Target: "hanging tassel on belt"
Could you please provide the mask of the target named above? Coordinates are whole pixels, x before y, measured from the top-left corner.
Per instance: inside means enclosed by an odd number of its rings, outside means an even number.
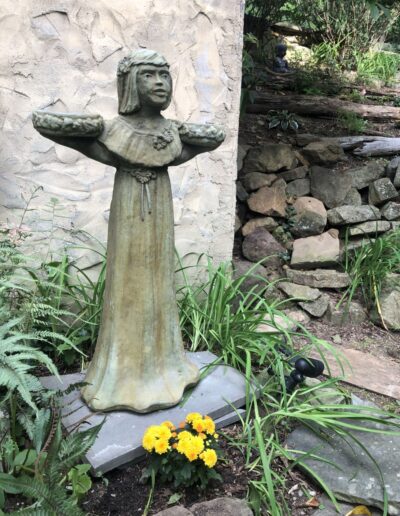
[[[141,193],[140,204],[141,220],[144,221],[145,215],[145,201],[147,204],[147,211],[150,215],[152,208],[151,195],[149,187],[149,182],[156,179],[156,174],[154,170],[148,169],[128,169],[129,174],[135,178],[141,185]]]

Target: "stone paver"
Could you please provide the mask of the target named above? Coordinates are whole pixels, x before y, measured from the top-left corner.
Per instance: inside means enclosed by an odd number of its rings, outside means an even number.
[[[343,355],[344,381],[350,384],[381,394],[400,400],[400,364],[386,357],[378,358],[372,355],[354,349],[344,348],[336,346],[336,351]],[[329,365],[330,372],[326,367],[324,373],[331,376],[343,376],[340,366],[330,352],[324,352]]]
[[[86,460],[90,463],[95,474],[100,472],[104,473],[124,464],[137,461],[144,457],[145,452],[141,445],[142,436],[148,426],[159,424],[163,421],[170,420],[176,425],[183,421],[189,412],[198,412],[209,415],[215,420],[217,428],[231,424],[239,419],[238,415],[232,409],[232,405],[237,408],[243,406],[245,402],[245,378],[237,371],[231,367],[221,365],[211,366],[218,358],[211,353],[206,352],[188,353],[190,360],[198,365],[203,373],[209,366],[209,372],[183,401],[177,406],[147,414],[141,414],[125,411],[115,411],[108,413],[92,412],[81,399],[79,392],[74,391],[63,398],[62,422],[65,429],[84,430],[105,421],[96,440],[86,456]],[[70,384],[83,381],[85,375],[77,373],[60,377],[62,383],[54,377],[47,377],[41,379],[43,385],[50,388],[65,390]]]
[[[353,439],[336,434],[325,428],[323,435],[303,426],[296,428],[289,436],[286,443],[288,449],[314,454],[313,456],[299,457],[295,451],[291,452],[298,458],[300,468],[304,465],[312,470],[332,491],[336,498],[352,504],[383,509],[383,482],[385,487],[388,499],[388,515],[400,515],[400,475],[399,471],[400,439],[399,430],[397,426],[373,422],[362,419],[358,423],[361,429],[390,430],[398,433],[388,435],[369,431],[357,430],[352,430]],[[359,410],[356,405],[353,410]],[[325,516],[331,515],[328,511]]]

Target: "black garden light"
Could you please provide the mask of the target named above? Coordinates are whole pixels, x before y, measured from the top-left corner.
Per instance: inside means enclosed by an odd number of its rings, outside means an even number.
[[[285,376],[285,385],[288,393],[294,392],[293,391],[296,386],[304,381],[305,377],[315,378],[322,374],[324,370],[324,365],[322,361],[316,359],[305,357],[296,357],[289,361],[294,367],[289,376]]]

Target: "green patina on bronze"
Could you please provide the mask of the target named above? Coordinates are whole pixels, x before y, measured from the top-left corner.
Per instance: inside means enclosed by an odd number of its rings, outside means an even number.
[[[172,194],[167,166],[184,163],[200,153],[216,149],[224,139],[224,131],[216,126],[187,124],[165,119],[160,112],[170,104],[172,92],[172,82],[167,62],[159,53],[143,49],[131,53],[118,64],[119,116],[108,122],[98,115],[75,115],[38,111],[33,114],[34,127],[44,136],[60,144],[76,149],[92,159],[116,168],[108,231],[106,285],[101,327],[94,355],[84,380],[90,384],[82,389],[82,396],[91,409],[102,411],[124,409],[140,412],[148,412],[178,404],[186,388],[197,383],[199,379],[199,369],[187,359],[183,347],[175,295],[174,274],[174,230]]]

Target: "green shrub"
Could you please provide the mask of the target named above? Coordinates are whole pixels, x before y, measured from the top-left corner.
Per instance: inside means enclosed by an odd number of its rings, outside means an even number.
[[[383,41],[394,25],[400,13],[400,7],[398,2],[394,2],[387,7],[376,1],[366,0],[317,0],[311,2],[307,0],[289,0],[282,11],[290,21],[313,30],[318,34],[324,44],[330,44],[324,50],[329,60],[333,57],[340,69],[353,69],[355,65],[355,55],[366,53],[377,44]]]
[[[400,273],[400,229],[396,229],[374,239],[367,240],[361,247],[351,251],[347,247],[347,238],[345,242],[345,268],[351,279],[351,283],[342,298],[341,302],[345,301],[350,302],[354,295],[359,291],[361,292],[367,305],[370,309],[375,307],[381,316],[381,311],[379,302],[379,298],[385,279],[392,273]]]
[[[394,53],[384,52],[369,52],[361,54],[357,53],[355,55],[357,77],[364,82],[370,82],[376,80],[383,81],[386,85],[392,83],[396,76],[400,68],[400,55]]]
[[[360,117],[355,113],[348,111],[343,111],[339,113],[338,122],[341,127],[347,131],[351,133],[361,133],[365,131],[367,127],[368,122]]]

